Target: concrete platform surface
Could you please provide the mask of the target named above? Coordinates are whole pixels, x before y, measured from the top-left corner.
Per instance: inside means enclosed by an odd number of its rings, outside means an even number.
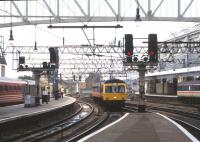
[[[49,103],[48,101],[48,104],[45,103],[38,106],[32,107],[24,107],[24,104],[10,106],[4,107],[0,107],[0,123],[3,123],[9,121],[15,120],[15,119],[24,117],[29,116],[35,115],[50,111],[64,107],[64,106],[73,104],[76,100],[77,99],[73,99],[75,98],[64,96],[66,97],[61,98],[57,100],[56,100],[53,98],[52,97]]]
[[[132,113],[130,114],[125,114],[121,120],[117,120],[117,121],[89,135],[78,141],[79,142],[84,142],[82,141],[89,142],[191,142],[195,142],[199,141],[194,137],[186,130],[175,122],[167,117],[160,114],[150,113]]]

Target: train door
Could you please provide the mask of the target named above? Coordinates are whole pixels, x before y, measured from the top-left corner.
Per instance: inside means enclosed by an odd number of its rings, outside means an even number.
[[[164,87],[167,81],[166,77],[165,79],[164,77],[162,80],[162,93],[164,96],[165,92],[165,87]]]
[[[173,78],[173,83],[174,89],[173,94],[176,95],[177,95],[177,78]]]

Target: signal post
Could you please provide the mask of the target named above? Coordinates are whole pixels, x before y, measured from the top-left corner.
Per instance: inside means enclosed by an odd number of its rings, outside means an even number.
[[[144,64],[142,64],[138,66],[139,76],[139,97],[138,108],[138,112],[145,112],[145,104],[144,100],[145,88],[145,79],[146,65]]]
[[[147,58],[143,60],[145,61],[137,61],[139,60],[134,58],[132,61],[133,51],[133,39],[131,34],[126,34],[125,37],[125,51],[126,59],[124,63],[124,66],[127,66],[136,67],[132,70],[137,70],[139,73],[139,95],[138,108],[138,112],[145,112],[145,103],[144,99],[145,89],[145,73],[147,69],[147,67],[150,68],[157,65],[158,59],[158,55],[157,48],[158,50],[157,41],[157,35],[155,34],[149,34],[148,39],[148,57],[145,57]]]

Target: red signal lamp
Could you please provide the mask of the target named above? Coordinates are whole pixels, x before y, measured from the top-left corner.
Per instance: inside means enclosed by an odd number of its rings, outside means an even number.
[[[130,51],[128,51],[127,54],[128,56],[132,56],[134,54]]]
[[[150,56],[154,56],[155,54],[155,52],[154,51],[150,51],[149,54]]]

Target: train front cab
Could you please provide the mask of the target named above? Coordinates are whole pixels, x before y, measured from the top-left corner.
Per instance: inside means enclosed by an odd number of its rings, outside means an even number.
[[[106,82],[103,86],[103,90],[102,97],[103,101],[104,101],[110,104],[118,105],[123,106],[127,98],[127,94],[126,85],[125,83],[110,83],[106,84]]]

